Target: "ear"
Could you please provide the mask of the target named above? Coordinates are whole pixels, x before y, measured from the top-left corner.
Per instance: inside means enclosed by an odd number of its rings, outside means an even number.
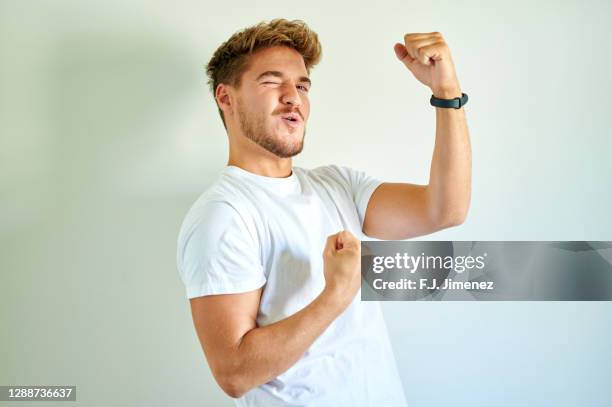
[[[234,103],[233,95],[231,93],[231,88],[228,84],[220,83],[217,87],[215,91],[215,99],[217,103],[219,108],[223,111],[226,116],[232,112]]]

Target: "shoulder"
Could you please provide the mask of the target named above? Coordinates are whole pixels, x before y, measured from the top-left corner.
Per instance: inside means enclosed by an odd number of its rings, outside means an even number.
[[[244,187],[239,180],[229,175],[227,171],[223,171],[213,183],[203,192],[199,196],[189,209],[185,217],[185,223],[197,221],[206,218],[212,220],[217,216],[224,218],[228,216],[239,217],[244,216],[247,211],[246,209],[247,199],[245,198]]]
[[[342,166],[334,164],[328,164],[311,169],[307,170],[301,169],[303,171],[307,171],[311,176],[320,177],[332,177],[332,178],[336,177],[341,176],[347,172],[347,167]]]
[[[196,229],[204,228],[213,230],[224,226],[246,224],[249,216],[249,212],[244,210],[241,204],[234,200],[223,197],[212,196],[206,196],[198,199],[187,212],[182,223],[180,233],[180,237],[185,237],[190,234]]]
[[[245,233],[246,237],[253,236],[252,230],[249,226],[250,211],[246,209],[245,201],[237,189],[233,188],[221,177],[197,198],[187,212],[182,222],[178,238],[179,248],[196,235],[199,240],[214,241],[233,229],[238,229],[238,233]]]
[[[350,175],[351,169],[338,165],[332,164],[330,165],[326,165],[307,170],[299,168],[306,177],[316,182],[327,184],[333,184],[345,187],[350,187]]]
[[[250,221],[250,215],[248,211],[244,211],[232,199],[207,191],[191,206],[181,225],[177,241],[177,259],[179,271],[184,274],[189,274],[191,270],[212,259],[229,259],[240,253],[244,256],[251,255],[257,257],[259,242],[257,234]]]
[[[331,164],[331,165],[320,166],[308,171],[308,176],[314,180],[322,183],[333,184],[349,191],[353,191],[360,188],[365,184],[369,184],[376,181],[364,172],[347,166]]]
[[[198,200],[189,211],[183,223],[179,234],[176,254],[177,268],[186,288],[188,299],[206,295],[236,293],[250,291],[262,286],[266,282],[261,263],[259,244],[256,236],[244,221],[243,215],[229,202],[225,200],[207,198]]]

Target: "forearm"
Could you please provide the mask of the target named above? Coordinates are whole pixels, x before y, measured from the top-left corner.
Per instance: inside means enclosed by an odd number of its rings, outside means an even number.
[[[434,218],[446,225],[461,223],[467,214],[470,202],[471,188],[471,149],[464,108],[457,109],[449,108],[435,108],[436,120],[436,129],[435,144],[430,173],[430,178],[428,187],[429,197]],[[451,98],[461,95],[461,91],[443,92],[435,97],[446,98]]]
[[[234,372],[231,376],[233,391],[237,397],[252,388],[267,382],[285,371],[295,364],[302,355],[348,305],[348,301],[342,298],[340,293],[324,290],[319,296],[303,309],[289,317],[275,323],[262,327],[255,328],[246,333],[233,355],[233,362]]]

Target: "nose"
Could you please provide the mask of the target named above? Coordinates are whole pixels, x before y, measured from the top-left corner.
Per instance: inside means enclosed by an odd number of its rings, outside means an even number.
[[[297,107],[301,106],[301,98],[295,86],[291,84],[287,85],[289,86],[284,86],[283,91],[281,97],[281,103],[286,104]]]

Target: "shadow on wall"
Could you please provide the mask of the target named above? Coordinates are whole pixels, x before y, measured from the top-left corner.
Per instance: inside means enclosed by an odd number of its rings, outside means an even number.
[[[52,125],[51,129],[57,142],[57,161],[63,187],[62,194],[93,192],[108,182],[126,175],[132,166],[165,146],[173,145],[172,123],[167,123],[182,105],[181,101],[203,91],[194,81],[194,71],[201,79],[203,72],[186,53],[182,53],[161,34],[133,36],[137,28],[131,28],[131,32],[111,31],[103,33],[77,33],[59,36],[54,59],[49,65],[52,86],[48,94]],[[164,160],[150,160],[152,165],[162,165]],[[161,167],[149,173],[165,172]]]
[[[21,116],[38,124],[21,133],[17,118],[12,120],[16,140],[7,143],[20,157],[9,162],[7,228],[0,228],[0,238],[8,255],[0,257],[0,270],[11,270],[1,284],[7,293],[0,298],[0,306],[9,316],[1,348],[12,350],[3,363],[0,382],[38,383],[42,382],[75,383],[81,390],[80,401],[85,405],[106,405],[120,399],[151,405],[146,399],[154,394],[158,403],[168,405],[175,394],[150,393],[150,389],[176,389],[199,388],[182,377],[168,376],[167,372],[185,371],[196,379],[207,369],[186,346],[179,352],[167,351],[182,339],[197,352],[197,339],[193,334],[183,290],[175,266],[175,247],[179,224],[194,194],[177,194],[175,190],[131,189],[131,185],[160,183],[158,175],[168,174],[163,182],[177,178],[176,133],[186,106],[195,106],[194,98],[205,98],[204,76],[199,55],[184,50],[176,38],[137,20],[120,27],[107,16],[108,29],[89,29],[77,18],[67,26],[51,25],[45,34],[30,20],[12,26],[19,44],[12,49],[15,55],[27,48],[27,63],[11,61],[23,81],[10,87],[12,92],[29,91],[27,104],[15,105]],[[33,161],[43,162],[36,173],[27,172]],[[121,390],[113,395],[103,390],[110,386]],[[135,178],[133,183],[125,185],[125,177]],[[213,150],[202,159],[214,158]]]

